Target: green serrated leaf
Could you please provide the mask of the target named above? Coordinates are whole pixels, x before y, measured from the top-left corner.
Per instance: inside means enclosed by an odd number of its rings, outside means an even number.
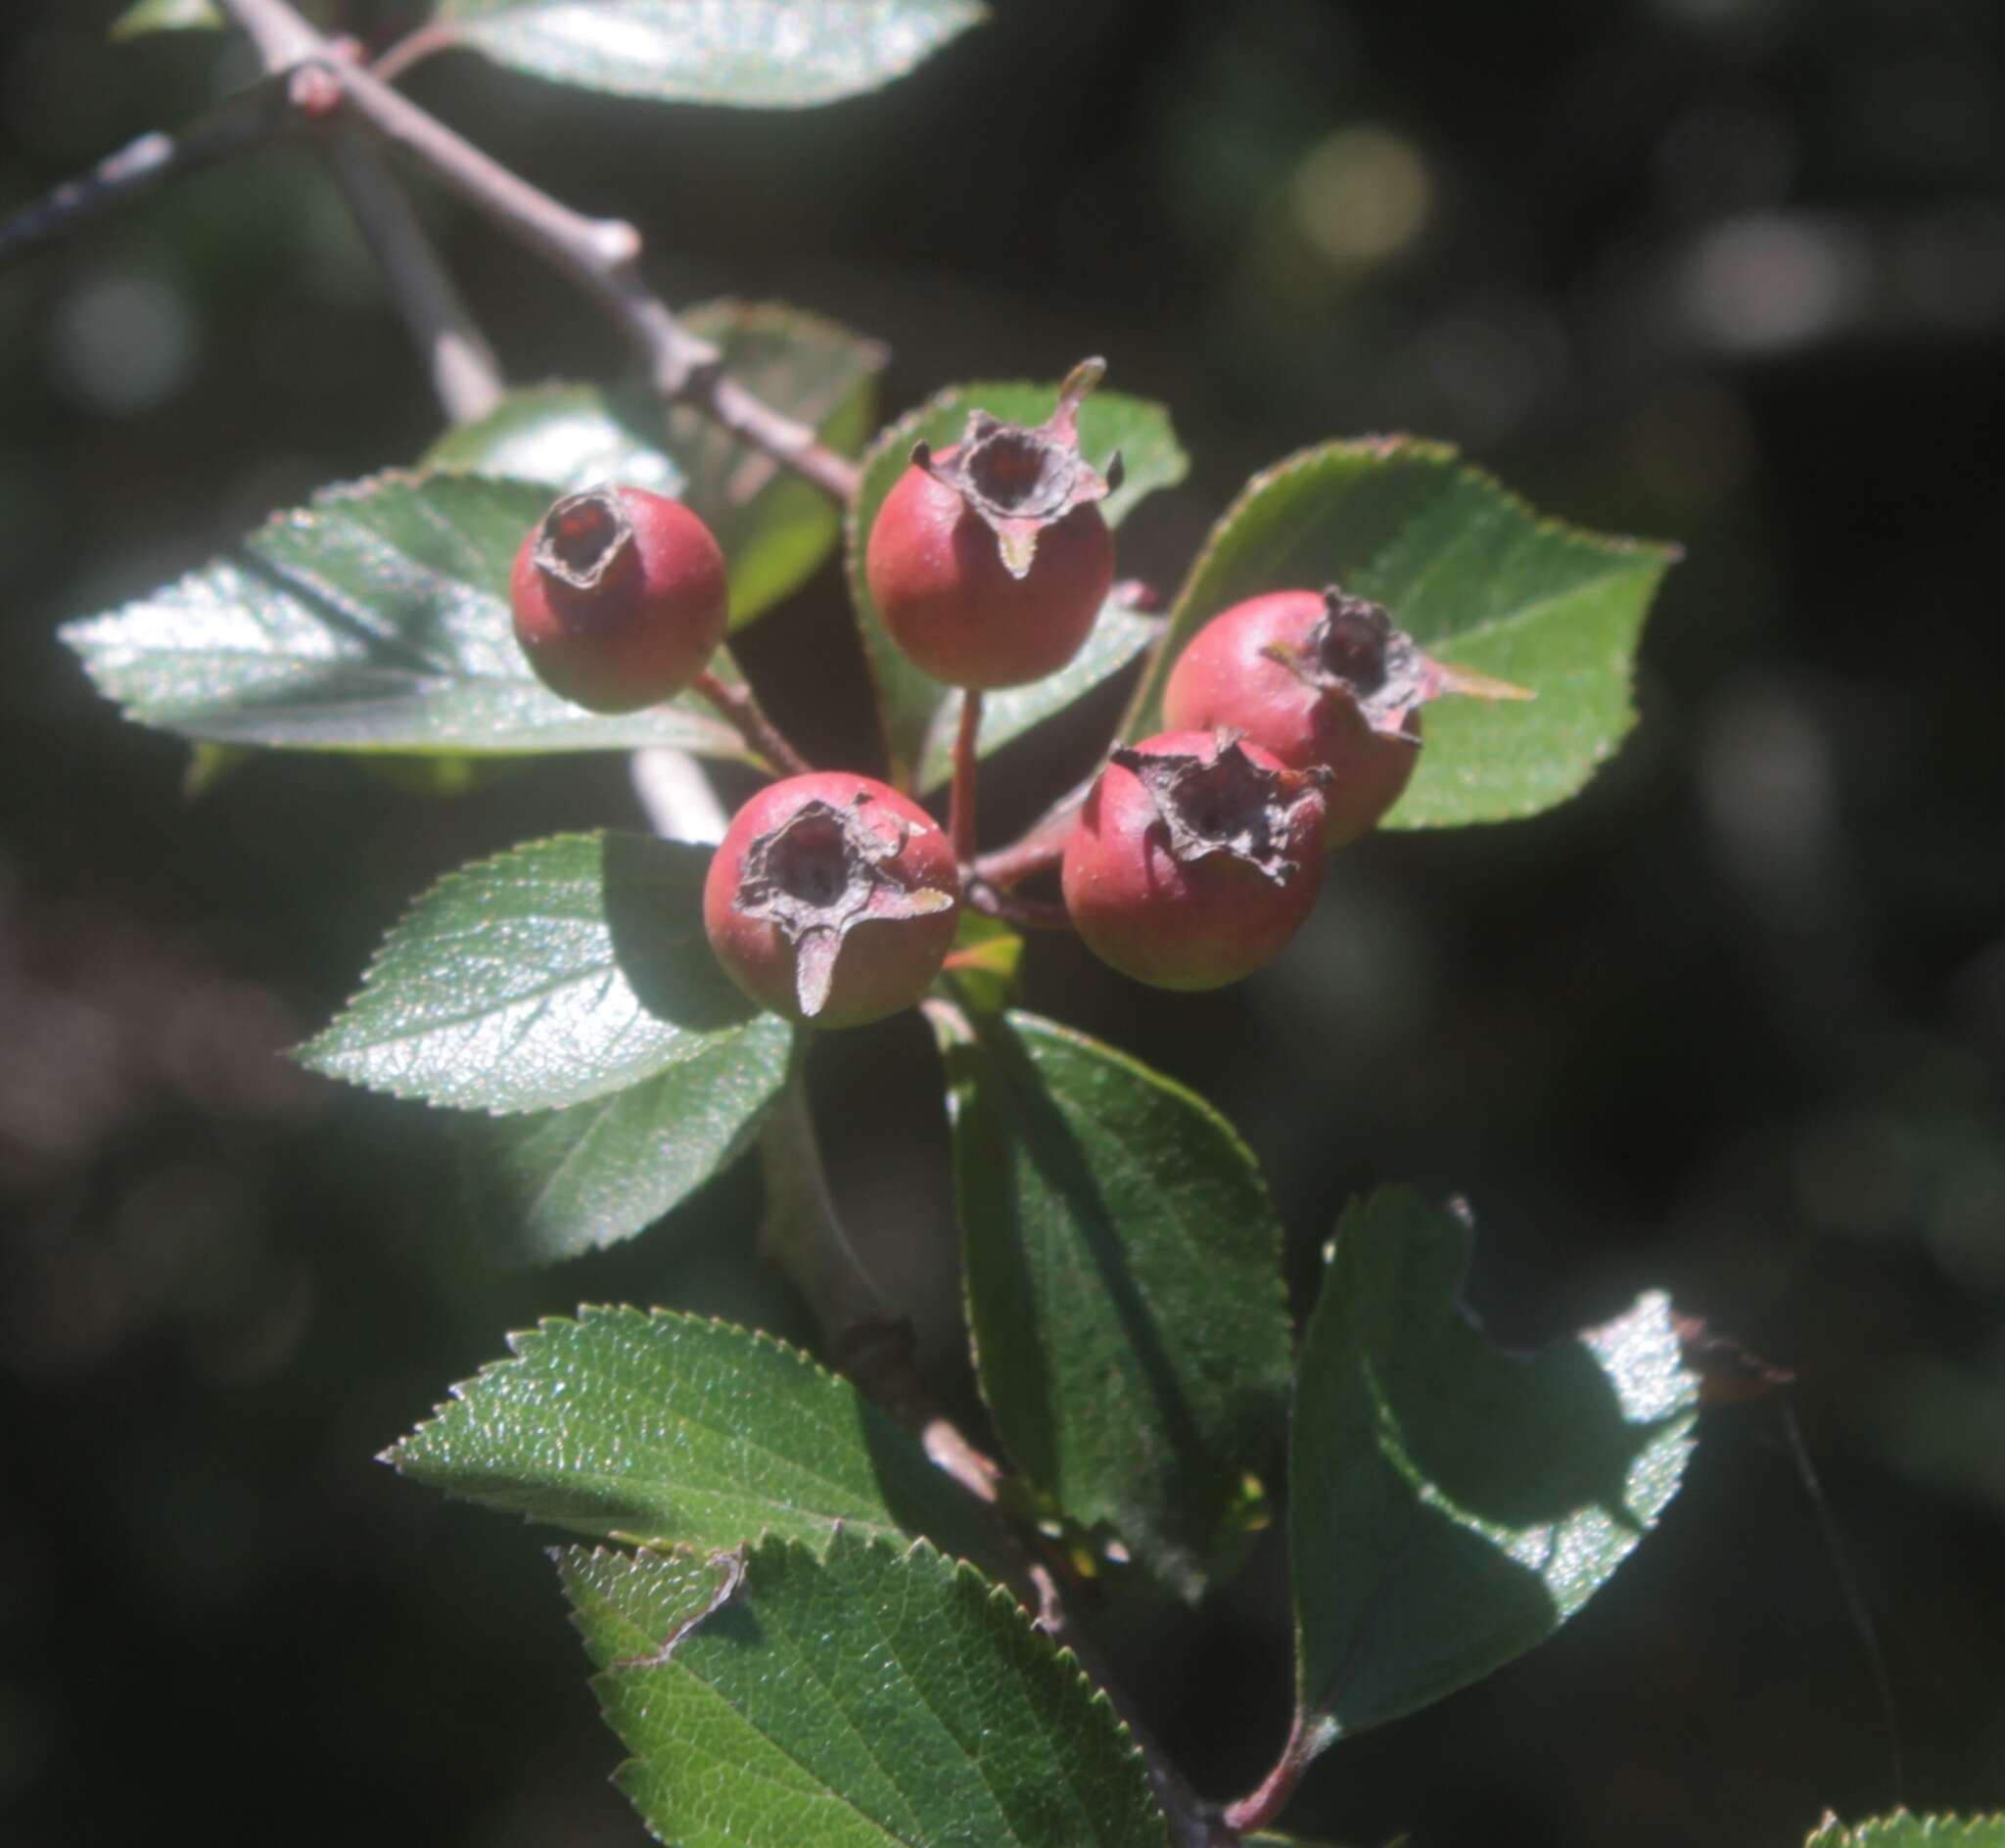
[[[969,1499],[928,1460],[915,1439],[803,1354],[764,1334],[667,1311],[585,1307],[575,1320],[552,1318],[510,1340],[512,1354],[454,1390],[455,1398],[384,1455],[402,1473],[463,1500],[601,1538],[710,1550],[737,1548],[769,1533],[824,1550],[839,1531],[893,1540],[919,1533],[959,1555],[985,1560],[990,1545]]]
[[[1308,1751],[1433,1701],[1528,1650],[1580,1609],[1635,1547],[1674,1494],[1691,1448],[1697,1397],[1664,1298],[1650,1294],[1619,1319],[1525,1358],[1494,1351],[1457,1307],[1470,1236],[1463,1221],[1402,1189],[1384,1189],[1346,1211],[1304,1341],[1292,1417],[1289,1534],[1297,1630],[1297,1724]]]
[[[326,751],[475,754],[629,749],[659,743],[711,756],[743,758],[742,740],[695,698],[623,716],[592,714],[563,701],[536,680],[514,639],[506,598],[507,576],[524,535],[549,505],[549,492],[536,485],[468,476],[391,474],[322,491],[303,509],[276,515],[234,554],[110,615],[70,624],[62,631],[99,688],[141,723],[221,743]]]
[[[1253,1158],[1223,1119],[1192,1094],[1110,1047],[1028,1014],[957,1016],[935,1009],[950,1076],[966,1290],[979,1382],[1002,1442],[1026,1478],[1079,1523],[1113,1527],[1138,1560],[1188,1597],[1202,1591],[1209,1566],[1232,1548],[1248,1505],[1247,1477],[1264,1472],[1279,1442],[1289,1364],[1289,1334],[1281,1268],[1282,1232]]]
[[[940,449],[961,440],[970,411],[980,408],[1005,422],[1038,425],[1050,415],[1059,385],[986,382],[947,388],[881,433],[863,458],[863,482],[845,529],[848,572],[866,660],[875,686],[894,784],[909,787],[936,714],[949,696],[947,689],[907,661],[886,632],[870,596],[863,565],[869,531],[887,495],[907,466],[914,443],[922,439]],[[1181,481],[1189,466],[1162,405],[1115,393],[1096,392],[1081,405],[1078,424],[1082,453],[1098,468],[1118,449],[1122,453],[1127,479],[1100,506],[1109,526],[1117,526],[1148,493]]]
[[[1424,712],[1425,743],[1414,780],[1383,825],[1415,827],[1496,821],[1535,814],[1578,793],[1633,723],[1630,681],[1642,624],[1661,576],[1677,554],[1669,548],[1608,538],[1541,520],[1521,501],[1443,445],[1396,438],[1329,444],[1303,452],[1254,478],[1214,529],[1172,611],[1170,644],[1142,690],[1126,730],[1132,740],[1161,728],[1161,688],[1181,647],[1210,618],[1255,593],[1336,584],[1381,604],[1430,654],[1534,690],[1531,703],[1446,698]]]
[[[985,759],[1073,705],[1127,667],[1165,631],[1163,621],[1109,602],[1078,656],[1058,672],[1026,686],[985,693],[977,745],[978,756]],[[916,784],[921,794],[930,794],[950,781],[961,695],[950,692],[936,710],[921,751]]]
[[[553,493],[612,481],[681,498],[708,523],[727,557],[731,590],[731,626],[741,628],[800,587],[840,541],[841,513],[818,489],[744,445],[689,406],[667,409],[645,389],[551,384],[510,393],[490,416],[446,431],[427,454],[424,465],[543,482]],[[830,321],[784,304],[719,301],[692,306],[679,317],[688,330],[719,346],[726,370],[769,405],[816,431],[826,447],[855,455],[873,429],[875,383],[885,359],[883,347]]]
[[[1808,1838],[1804,1848],[2005,1848],[2005,1815],[1967,1818],[1947,1815],[1915,1816],[1903,1810],[1893,1814],[1848,1825],[1828,1813],[1821,1826]]]
[[[979,1848],[1166,1848],[1167,1830],[1132,1737],[1070,1656],[1059,1652],[1007,1594],[921,1544],[903,1552],[844,1532],[818,1560],[800,1546],[771,1540],[745,1557],[700,1561],[566,1548],[558,1562],[576,1618],[600,1673],[593,1683],[609,1722],[632,1754],[616,1780],[659,1839],[697,1848],[902,1848],[926,1842]]]
[[[138,0],[108,27],[108,36],[115,42],[124,42],[136,37],[163,30],[199,28],[210,29],[223,27],[225,22],[211,0]]]
[[[703,932],[700,896],[712,850],[612,830],[530,844],[452,872],[425,895],[387,937],[349,1008],[296,1055],[310,1068],[368,1087],[443,1105],[500,1114],[557,1109],[604,1097],[712,1053],[766,1071],[773,1034],[717,964]]]
[[[760,1015],[738,1032],[723,1036],[659,1076],[590,1102],[533,1116],[467,1120],[462,1148],[468,1199],[478,1238],[502,1263],[543,1264],[604,1248],[646,1229],[745,1152],[785,1081],[792,1037],[789,1026],[773,1015]]]
[[[822,104],[878,87],[905,73],[985,15],[977,0],[440,0],[432,29],[503,65],[551,81],[648,100],[764,108],[797,108]]]

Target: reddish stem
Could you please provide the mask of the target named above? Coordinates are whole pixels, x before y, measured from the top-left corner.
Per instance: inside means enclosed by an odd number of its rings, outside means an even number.
[[[1075,928],[1067,908],[1060,902],[1024,899],[1000,892],[977,877],[968,879],[964,888],[964,897],[969,908],[985,915],[1029,929],[1070,931]]]
[[[957,859],[965,866],[974,859],[978,828],[978,738],[982,708],[982,693],[972,688],[963,690],[953,762],[953,775],[950,799],[950,837]]]
[[[1298,1712],[1280,1757],[1261,1784],[1252,1792],[1225,1809],[1222,1819],[1226,1827],[1237,1836],[1267,1828],[1286,1806],[1315,1756]]]
[[[813,767],[770,720],[748,685],[727,683],[706,669],[695,680],[693,689],[711,704],[740,735],[748,746],[771,767],[787,775],[808,774]]]

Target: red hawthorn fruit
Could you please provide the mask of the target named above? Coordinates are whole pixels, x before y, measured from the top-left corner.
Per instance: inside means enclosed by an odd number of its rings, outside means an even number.
[[[1292,768],[1325,767],[1331,775],[1325,792],[1327,847],[1343,845],[1372,829],[1403,792],[1419,760],[1422,727],[1409,672],[1403,680],[1394,670],[1394,659],[1418,657],[1412,643],[1375,605],[1331,591],[1283,590],[1241,602],[1207,623],[1179,657],[1164,690],[1165,722],[1181,728],[1235,727]]]
[[[691,685],[723,639],[729,608],[724,557],[705,523],[679,502],[637,488],[600,486],[559,499],[524,540],[511,574],[510,593],[516,636],[536,676],[563,698],[596,712],[622,714],[663,702]]]
[[[1294,769],[1326,768],[1326,846],[1338,847],[1373,829],[1403,793],[1417,764],[1422,741],[1420,706],[1450,692],[1490,699],[1528,699],[1525,689],[1432,660],[1376,604],[1333,587],[1321,591],[1286,589],[1236,604],[1203,626],[1181,654],[1164,688],[1164,720],[1175,728],[1234,728]]]
[[[978,409],[971,414],[963,441],[936,454],[922,440],[871,525],[864,569],[872,597],[895,643],[924,672],[948,684],[980,690],[1038,681],[1070,662],[1089,634],[1112,584],[1115,547],[1097,503],[1124,479],[1118,452],[1102,477],[1088,465],[1078,451],[1078,405],[1104,374],[1104,362],[1089,359],[1068,376],[1051,418],[1039,429],[1005,425]]]
[[[711,861],[704,892],[705,929],[719,961],[742,990],[765,1008],[819,1027],[840,1028],[871,1022],[918,1001],[938,972],[956,936],[959,892],[958,868],[947,836],[920,807],[881,782],[854,773],[829,770],[798,776],[768,786],[739,808]]]
[[[1205,990],[1237,981],[1272,960],[1292,937],[1312,907],[1323,871],[1321,770],[1292,770],[1268,752],[1229,732],[1170,731],[1117,750],[1084,805],[1063,854],[1061,876],[1067,910],[1085,942],[1103,961],[1139,981],[1174,990]]]

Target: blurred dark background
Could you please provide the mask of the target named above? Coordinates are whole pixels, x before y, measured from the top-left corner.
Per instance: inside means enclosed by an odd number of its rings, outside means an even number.
[[[2005,12],[1993,0],[1000,1],[997,20],[884,94],[795,116],[654,108],[568,94],[454,58],[415,73],[414,92],[570,201],[639,220],[670,297],[784,296],[889,341],[886,415],[957,376],[1050,376],[1104,350],[1120,387],[1170,402],[1196,466],[1123,531],[1124,569],[1168,584],[1249,470],[1321,437],[1406,428],[1454,439],[1552,514],[1685,544],[1643,649],[1640,729],[1584,798],[1535,823],[1370,841],[1335,864],[1317,920],[1278,969],[1232,993],[1164,1005],[1056,942],[1035,947],[1027,999],[1138,1050],[1219,1102],[1264,1157],[1296,1243],[1298,1285],[1344,1199],[1382,1178],[1469,1196],[1481,1224],[1473,1299],[1499,1337],[1527,1343],[1600,1317],[1653,1283],[1800,1375],[1793,1400],[1888,1668],[1913,1806],[2005,1802],[2005,881],[2000,822],[1999,432],[2005,425]],[[306,1078],[272,1055],[330,1014],[407,898],[452,864],[544,831],[638,818],[619,761],[560,762],[442,803],[330,760],[262,759],[198,804],[182,798],[185,746],[121,724],[53,636],[57,623],[144,592],[319,484],[414,457],[437,414],[354,234],[310,158],[286,152],[200,178],[0,281],[0,1838],[29,1848],[158,1837],[583,1848],[639,1841],[537,1536],[399,1482],[370,1456],[534,1316],[606,1298],[667,1302],[805,1330],[747,1251],[757,1183],[737,1173],[637,1244],[556,1272],[496,1272],[462,1228],[444,1121]],[[1287,1818],[1296,1832],[1353,1842],[1792,1845],[1829,1805],[1858,1817],[1896,1800],[1891,1742],[1830,1546],[1769,1402],[1716,1413],[1664,1528],[1561,1638],[1477,1688],[1331,1754]],[[110,0],[12,0],[0,35],[0,208],[30,198],[142,130],[187,118],[247,69],[212,33],[105,45]],[[920,1309],[942,1384],[958,1394],[943,1127],[922,1035],[909,1019],[846,1039],[821,1060],[838,1180],[858,1229]],[[1250,1784],[1281,1736],[1287,1686],[1279,1546],[1198,1614],[1115,1613],[1109,1638],[1198,1783],[1220,1797]],[[517,378],[610,374],[621,357],[589,307],[479,223],[428,194],[427,211]],[[812,748],[861,762],[863,691],[833,568],[744,651]],[[1084,768],[1096,737],[1080,725],[1012,757],[995,821],[1028,814]],[[382,43],[412,9],[352,4],[344,19]]]

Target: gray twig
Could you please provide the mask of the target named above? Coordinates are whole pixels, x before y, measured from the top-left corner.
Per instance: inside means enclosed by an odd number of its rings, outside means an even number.
[[[513,172],[366,69],[339,58],[285,0],[222,0],[233,19],[252,35],[268,62],[277,54],[297,69],[311,67],[339,86],[343,103],[378,137],[413,158],[457,196],[515,237],[595,299],[628,336],[661,395],[691,404],[732,434],[846,504],[854,496],[860,477],[856,464],[821,445],[812,429],[772,409],[723,370],[719,349],[687,331],[640,275],[641,238],[631,223],[581,214]]]

